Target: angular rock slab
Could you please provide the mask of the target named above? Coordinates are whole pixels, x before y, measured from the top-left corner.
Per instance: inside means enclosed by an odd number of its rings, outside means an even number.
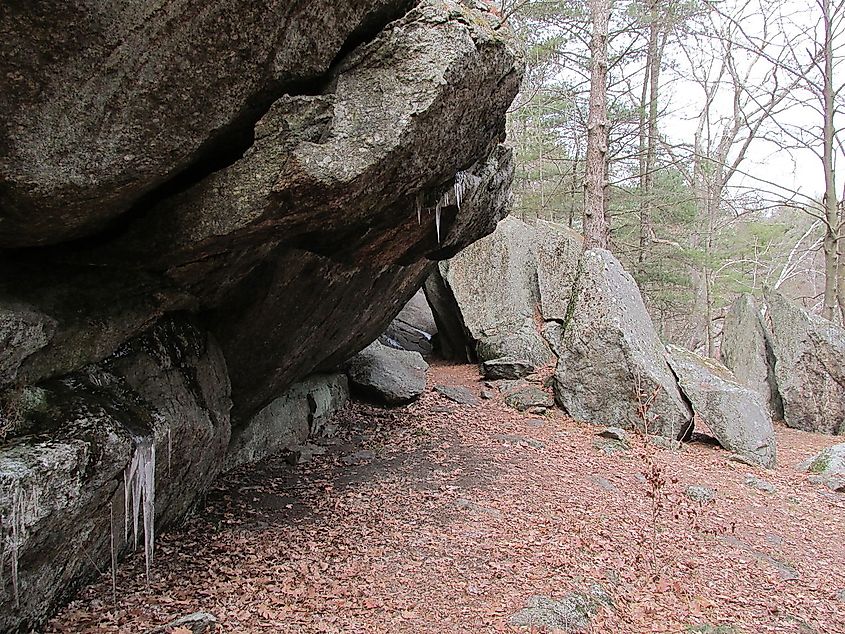
[[[374,398],[388,405],[400,405],[409,403],[419,397],[425,389],[428,365],[419,353],[390,348],[376,341],[347,362],[346,369],[352,388],[367,396]]]
[[[704,421],[724,448],[747,458],[758,465],[769,468],[774,467],[776,462],[776,444],[772,418],[759,393],[741,384],[729,369],[716,361],[674,345],[669,345],[667,358],[671,367],[678,379],[680,388],[691,404],[696,415]]]
[[[501,358],[516,359],[536,368],[553,361],[550,343],[543,336],[543,324],[564,319],[582,243],[580,236],[562,226],[546,222],[527,223],[509,216],[500,223],[493,234],[477,242],[447,262],[443,262],[426,282],[425,289],[441,334],[441,347],[445,355],[460,358],[469,350],[469,360],[490,361]]]
[[[776,291],[767,289],[765,295],[767,306],[766,322],[771,332],[772,349],[775,357],[775,374],[784,409],[784,420],[788,426],[806,431],[838,435],[845,434],[845,330],[818,316],[810,314]]]
[[[349,387],[346,375],[342,374],[313,375],[293,385],[280,396],[250,419],[247,424],[234,432],[228,449],[225,467],[228,470],[244,464],[250,464],[285,450],[290,450],[306,442],[309,437],[318,435],[335,413],[344,407],[349,398]]]
[[[598,424],[642,429],[644,409],[648,433],[674,438],[684,435],[693,415],[679,391],[675,378],[665,358],[665,349],[649,316],[636,283],[612,254],[605,250],[592,249],[584,252],[560,346],[560,355],[554,378],[555,399],[573,418]]]
[[[769,336],[764,325],[761,312],[753,296],[744,293],[731,305],[724,322],[721,343],[721,359],[725,366],[729,368],[740,382],[757,392],[777,419],[783,419],[783,407],[778,390],[774,370],[774,359]]]
[[[132,459],[154,448],[154,496],[142,497],[154,505],[156,530],[184,514],[220,471],[229,439],[229,381],[223,356],[215,342],[189,323],[166,319],[142,337],[131,341],[106,362],[40,385],[22,413],[25,427],[35,433],[14,438],[0,449],[0,543],[3,591],[0,595],[0,631],[28,631],[41,625],[83,582],[110,568],[112,534],[118,556],[130,551],[135,537],[124,533],[126,469]],[[18,591],[14,592],[11,572],[16,566]],[[143,551],[144,533],[139,526],[139,546]]]
[[[432,313],[424,294],[421,288],[403,308],[391,323],[380,338],[381,342],[388,346],[419,353],[425,357],[431,354],[433,350],[432,340],[437,333],[437,328]]]

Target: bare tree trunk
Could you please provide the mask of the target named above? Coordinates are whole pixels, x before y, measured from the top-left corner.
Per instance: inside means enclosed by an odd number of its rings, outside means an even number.
[[[590,102],[588,120],[588,134],[585,179],[584,228],[584,248],[609,248],[609,228],[606,205],[608,133],[607,100],[607,86],[608,64],[607,53],[610,10],[610,0],[591,0],[590,6],[593,32],[591,46],[592,61]]]
[[[653,238],[652,216],[653,212],[653,189],[656,160],[658,103],[660,69],[662,62],[662,48],[659,44],[661,30],[659,20],[658,0],[650,0],[650,23],[647,61],[642,94],[641,132],[640,130],[641,147],[640,151],[645,153],[641,161],[640,245],[639,246],[639,262],[641,266],[645,261]]]
[[[576,142],[575,147],[575,154],[572,166],[572,176],[570,194],[570,202],[568,218],[568,224],[569,228],[573,228],[576,204],[576,197],[578,193],[578,167],[580,159],[580,143]]]

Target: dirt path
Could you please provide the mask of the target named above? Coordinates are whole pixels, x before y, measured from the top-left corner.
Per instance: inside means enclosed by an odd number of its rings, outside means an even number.
[[[779,469],[768,473],[726,460],[726,452],[697,443],[679,451],[661,450],[636,440],[629,451],[611,451],[596,436],[596,430],[564,418],[516,414],[497,398],[474,406],[456,405],[430,389],[416,405],[389,411],[358,404],[342,413],[339,434],[309,463],[292,468],[279,457],[220,478],[202,514],[158,540],[153,585],[145,587],[142,556],[132,556],[117,571],[117,609],[113,606],[110,577],[106,575],[54,620],[46,632],[141,632],[191,612],[208,611],[221,620],[223,632],[463,633],[518,632],[508,621],[534,595],[557,597],[601,583],[614,602],[594,616],[591,632],[685,632],[690,625],[709,624],[712,632],[831,634],[845,631],[845,497],[808,483],[794,465],[833,441],[829,438],[779,429]],[[465,385],[477,393],[481,385],[474,367],[433,367],[429,384]],[[714,488],[717,499],[703,506],[684,495],[690,484]],[[771,494],[745,484],[751,472],[777,488]],[[663,503],[655,512],[652,493]]]

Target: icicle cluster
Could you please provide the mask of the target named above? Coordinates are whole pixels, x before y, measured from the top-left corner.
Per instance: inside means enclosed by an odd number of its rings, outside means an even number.
[[[156,457],[154,437],[139,439],[131,461],[124,471],[125,539],[129,539],[131,525],[134,547],[137,548],[139,539],[139,529],[142,522],[147,581],[150,581],[150,571],[153,560],[154,528],[155,524],[155,465]]]
[[[8,515],[2,518],[2,524],[0,524],[0,537],[2,537],[2,558],[0,558],[0,582],[2,582],[3,569],[7,560],[10,569],[12,586],[16,605],[20,605],[19,574],[18,565],[20,550],[26,537],[26,518],[34,516],[37,512],[39,504],[38,493],[36,489],[25,491],[18,479],[8,484],[8,490],[2,495],[11,501]]]
[[[442,208],[449,206],[455,206],[460,210],[469,182],[469,176],[464,172],[458,172],[455,176],[452,186],[444,192],[437,202],[434,208],[435,214],[435,224],[438,243],[441,243],[441,226]],[[422,194],[420,192],[416,199],[416,210],[419,224],[421,224],[421,213],[423,206]]]

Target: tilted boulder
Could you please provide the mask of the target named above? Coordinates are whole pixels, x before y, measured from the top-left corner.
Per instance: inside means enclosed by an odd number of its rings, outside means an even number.
[[[510,217],[500,222],[494,233],[471,246],[439,267],[426,281],[425,290],[438,324],[441,348],[445,355],[479,361],[492,371],[490,378],[516,378],[554,360],[550,345],[543,335],[545,323],[564,320],[566,310],[564,297],[568,297],[581,248],[581,239],[577,234],[561,226],[541,221],[529,223]],[[506,376],[508,368],[520,369]]]
[[[806,431],[830,434],[845,434],[845,330],[822,318],[805,311],[775,290],[767,289],[765,295],[767,306],[766,323],[771,332],[772,349],[775,357],[775,374],[784,409],[784,420],[788,426]]]
[[[165,320],[145,335],[128,343],[104,362],[69,376],[24,389],[17,399],[15,436],[0,449],[0,560],[3,588],[0,594],[0,631],[28,631],[43,622],[85,579],[92,579],[111,566],[113,547],[115,557],[152,540],[154,531],[181,517],[221,470],[230,435],[228,374],[220,347],[193,325],[179,320]]]
[[[774,371],[774,355],[771,349],[770,337],[767,333],[759,307],[751,295],[743,294],[731,305],[724,322],[721,343],[721,357],[724,364],[731,369],[738,380],[758,393],[776,418],[783,419],[783,407],[777,387]]]
[[[408,403],[419,397],[425,389],[428,365],[419,353],[390,348],[376,341],[347,362],[346,368],[352,389],[362,394],[390,405],[400,405]]]
[[[758,392],[741,384],[730,370],[715,360],[702,356],[678,346],[668,345],[668,361],[679,382],[680,389],[691,404],[694,413],[704,421],[724,448],[740,455],[761,466],[772,468],[776,462],[776,444],[771,415]]]
[[[433,350],[433,339],[437,332],[437,328],[431,310],[425,297],[424,292],[420,289],[403,308],[391,323],[379,339],[384,344],[395,348],[421,353],[424,357],[431,354]]]
[[[560,344],[559,361],[553,378],[556,401],[574,418],[598,424],[641,429],[645,427],[648,433],[674,438],[682,437],[689,429],[692,413],[680,393],[674,376],[665,359],[665,349],[651,321],[636,283],[612,254],[602,249],[590,249],[583,254]]]

